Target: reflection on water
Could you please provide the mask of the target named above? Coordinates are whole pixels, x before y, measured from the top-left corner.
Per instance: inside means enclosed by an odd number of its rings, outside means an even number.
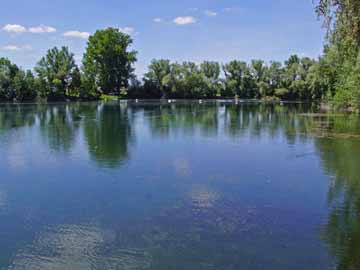
[[[199,209],[205,208],[209,208],[213,206],[220,197],[220,196],[217,191],[211,190],[206,186],[195,186],[190,192],[190,198],[195,208],[201,208]]]
[[[336,140],[328,139],[326,140],[318,140],[316,144],[320,154],[324,168],[332,177],[329,186],[328,197],[329,209],[329,215],[327,223],[322,232],[322,237],[328,245],[337,262],[338,269],[360,269],[360,185],[359,162],[360,140],[352,140],[348,139]]]
[[[7,199],[5,191],[1,190],[1,185],[0,188],[0,214],[2,209],[3,210],[6,206]]]
[[[79,127],[79,123],[76,120],[78,116],[78,106],[72,106],[58,105],[60,106],[44,107],[37,114],[39,122],[39,126],[44,140],[48,143],[50,148],[55,151],[61,151],[68,152],[72,149],[76,134]]]
[[[347,270],[360,269],[360,117],[353,116],[316,114],[316,108],[301,104],[276,105],[240,104],[219,101],[200,104],[193,102],[160,103],[152,102],[77,103],[44,105],[0,105],[0,269],[26,270],[37,269],[263,269],[330,269]]]
[[[131,128],[128,109],[118,105],[116,106],[103,104],[100,106],[92,107],[88,107],[86,111],[84,111],[84,133],[85,137],[91,157],[99,163],[99,164],[111,166],[119,166],[128,156],[128,145],[132,139]]]
[[[148,269],[150,260],[149,256],[144,250],[130,249],[125,250],[107,247],[106,244],[111,244],[115,239],[114,233],[110,231],[103,231],[94,226],[87,226],[72,225],[68,226],[62,226],[54,231],[46,232],[41,235],[29,246],[22,249],[15,257],[12,264],[9,268],[14,270],[21,269],[26,269],[30,270],[37,269],[51,269],[55,270],[70,269],[142,269]]]

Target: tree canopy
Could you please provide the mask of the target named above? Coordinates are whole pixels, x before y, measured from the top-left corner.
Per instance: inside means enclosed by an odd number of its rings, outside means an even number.
[[[317,10],[318,15],[324,19],[325,24],[328,29],[328,43],[325,48],[323,59],[325,59],[319,63],[327,66],[322,67],[327,71],[324,76],[328,77],[324,80],[331,82],[328,86],[329,90],[329,97],[336,106],[343,107],[349,107],[359,111],[360,109],[360,78],[359,74],[360,66],[360,2],[357,0],[319,0]]]
[[[98,30],[94,35],[90,36],[84,56],[83,61],[83,67],[85,76],[93,82],[96,88],[103,93],[120,93],[121,88],[127,88],[129,79],[133,76],[134,67],[133,66],[136,60],[137,51],[128,51],[133,42],[132,38],[127,34],[121,32],[115,28],[108,28],[104,30]]]
[[[43,96],[47,96],[51,99],[60,99],[66,96],[69,90],[70,86],[72,82],[72,74],[77,67],[74,58],[74,54],[70,52],[67,47],[63,47],[59,49],[55,47],[47,51],[49,52],[40,60],[35,68],[36,73],[37,72],[39,80],[40,92]]]

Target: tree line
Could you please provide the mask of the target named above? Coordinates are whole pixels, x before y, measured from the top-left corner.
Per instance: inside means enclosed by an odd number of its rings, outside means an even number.
[[[249,63],[237,60],[225,64],[209,61],[201,63],[188,62],[178,63],[163,59],[152,61],[142,80],[137,79],[134,73],[137,52],[131,49],[133,41],[130,36],[114,28],[99,30],[89,38],[81,67],[76,65],[73,53],[66,47],[50,49],[32,71],[25,71],[4,58],[0,58],[0,100],[32,101],[38,98],[49,100],[88,100],[111,96],[117,96],[125,98],[238,98],[276,100],[325,101],[339,107],[360,110],[360,8],[357,0],[319,0],[316,9],[319,16],[324,18],[325,24],[328,28],[328,38],[323,54],[317,60],[293,55],[283,63],[275,61],[267,63],[261,60],[254,60]]]
[[[217,62],[208,61],[198,64],[192,62],[176,63],[172,63],[168,60],[153,60],[148,68],[148,72],[144,76],[143,83],[136,81],[130,89],[129,94],[133,97],[139,98],[143,97],[190,98],[227,98],[262,99],[303,100],[317,100],[325,95],[325,89],[320,85],[314,83],[316,61],[307,57],[300,58],[298,55],[293,55],[284,63],[273,61],[268,64],[261,60],[252,60],[250,64],[243,61],[235,60],[222,65]]]
[[[8,59],[0,58],[0,100],[32,101],[38,98],[53,101],[64,100],[68,99],[73,100],[85,100],[98,99],[104,94],[120,95],[121,91],[125,91],[129,86],[129,80],[134,77],[134,70],[133,65],[136,60],[136,52],[129,49],[133,41],[130,36],[114,28],[109,28],[104,30],[100,30],[90,37],[88,41],[86,51],[84,55],[81,68],[76,63],[73,53],[69,51],[68,47],[59,48],[55,47],[47,51],[46,55],[40,59],[33,71],[25,71],[9,61]]]
[[[316,83],[317,76],[316,61],[307,57],[301,58],[294,54],[284,63],[274,61],[268,64],[261,60],[254,60],[249,63],[242,61],[235,60],[223,65],[217,62],[208,61],[198,64],[193,62],[173,63],[169,60],[152,60],[142,81],[138,80],[134,74],[133,64],[136,60],[136,52],[129,49],[133,41],[129,35],[120,32],[112,27],[104,30],[100,30],[90,37],[81,68],[75,63],[74,54],[66,47],[50,49],[47,53],[37,64],[33,71],[24,71],[7,59],[1,58],[0,63],[0,99],[5,100],[30,101],[39,98],[50,100],[79,99],[87,100],[99,98],[103,95],[109,95],[133,98],[238,98],[258,99],[262,98],[290,100],[317,100],[325,95],[326,90],[323,85]]]

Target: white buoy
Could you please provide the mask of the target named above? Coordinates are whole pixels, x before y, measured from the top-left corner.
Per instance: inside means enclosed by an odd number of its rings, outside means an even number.
[[[138,103],[138,99],[136,99],[135,102]]]
[[[168,103],[171,103],[172,101],[173,100],[168,100]]]
[[[200,104],[204,103],[203,102],[200,98],[199,103]]]

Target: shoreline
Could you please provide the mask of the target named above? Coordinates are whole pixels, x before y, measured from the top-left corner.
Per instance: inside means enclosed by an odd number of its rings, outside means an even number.
[[[118,101],[141,102],[161,102],[168,103],[191,102],[212,102],[217,101],[239,103],[239,104],[244,103],[274,104],[319,104],[315,101],[304,101],[298,100],[300,101],[294,100],[295,101],[287,100],[273,100],[251,99],[245,99],[223,98],[210,98],[206,99],[202,98],[171,98],[167,99],[155,98],[122,98],[104,99],[98,98],[100,99],[79,99],[77,100],[71,99],[47,101],[45,100],[35,101],[37,100],[31,101],[25,101],[21,102],[17,101],[1,101],[0,99],[0,104],[43,104],[66,103],[78,103],[101,102],[113,102]]]

